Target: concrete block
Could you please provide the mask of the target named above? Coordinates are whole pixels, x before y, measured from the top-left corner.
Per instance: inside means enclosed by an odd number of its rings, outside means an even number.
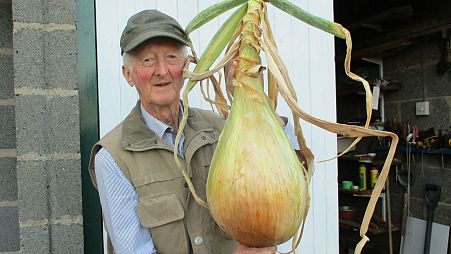
[[[16,147],[15,134],[16,130],[15,129],[15,123],[14,119],[15,114],[14,110],[15,106],[0,106],[0,141],[1,139],[0,145],[0,149],[13,149]]]
[[[435,61],[424,65],[423,70],[424,81],[425,91],[425,96],[428,97],[447,96],[451,96],[451,87],[450,83],[451,77],[451,70],[441,75],[437,74],[436,66],[438,59]]]
[[[0,99],[10,99],[14,98],[14,86],[13,82],[14,78],[13,69],[13,56],[11,55],[0,55],[0,74],[1,72],[0,79]]]
[[[450,205],[448,204],[443,203],[439,203],[434,212],[434,222],[437,223],[445,225],[450,225],[451,223],[451,212]],[[411,198],[411,212],[413,217],[418,218],[423,220],[427,220],[427,213],[426,202],[422,199],[417,198],[413,198],[412,200]]]
[[[16,115],[17,137],[17,144],[18,154],[35,153],[40,154],[63,153],[79,153],[79,100],[77,96],[59,97],[29,96],[16,96]]]
[[[48,32],[37,30],[20,30],[15,33],[15,55],[14,59],[15,79],[14,79],[16,88],[25,87],[29,87],[47,89],[55,88],[66,89],[77,89],[77,74],[76,31],[59,30]]]
[[[81,181],[80,161],[72,160],[68,160],[64,161],[47,161],[47,165],[49,180],[49,201],[51,209],[51,218],[59,218],[65,215],[70,215],[74,216],[78,215],[82,215],[82,204]]]
[[[61,23],[74,24],[76,16],[76,1],[74,0],[31,0],[23,1],[17,0],[13,0],[13,7],[14,17],[17,21],[22,22],[47,23]]]
[[[441,57],[443,48],[443,45],[441,33],[436,33],[422,38],[421,37],[422,51],[422,61],[424,65],[434,65],[438,63]]]
[[[449,204],[439,203],[434,213],[434,222],[445,225],[451,225],[451,207]]]
[[[77,44],[76,31],[56,31],[45,33],[44,39],[45,43],[45,68],[44,68],[46,79],[46,83],[53,87],[64,89],[77,89],[78,87]]]
[[[47,102],[48,118],[47,117],[48,123],[48,137],[51,138],[50,144],[52,148],[51,150],[55,152],[66,153],[80,153],[79,120],[79,96],[72,96],[70,97],[54,97]]]
[[[435,168],[427,167],[420,171],[417,165],[416,172],[416,177],[415,182],[411,189],[411,195],[420,199],[424,198],[424,192],[425,184],[434,184],[438,185],[442,187],[441,194],[441,202],[451,204],[451,188],[449,185],[449,181],[447,177],[451,177],[451,170],[447,169]],[[437,157],[437,161],[441,161],[441,156],[435,155]]]
[[[384,93],[386,101],[391,101],[398,100],[401,98],[404,100],[409,99],[422,98],[423,94],[423,78],[421,72],[421,68],[413,68],[407,69],[398,67],[398,71],[394,72],[390,75],[384,75],[384,78],[391,80],[395,80],[399,81],[402,87],[400,90]]]
[[[16,158],[0,158],[0,176],[1,174],[0,183],[0,201],[17,201],[17,185],[16,162]]]
[[[397,119],[401,119],[400,111],[399,107],[400,103],[396,101],[387,101],[389,102],[385,102],[384,112],[385,114],[385,121],[387,121],[391,120],[395,118]]]
[[[0,231],[0,252],[12,252],[20,250],[20,240],[19,236],[20,236],[19,228],[18,211],[17,207],[0,207],[0,228],[3,228]]]
[[[447,99],[442,97],[442,98],[439,97],[427,100],[431,103],[429,103],[429,111],[430,113],[428,117],[429,123],[429,125],[434,127],[437,131],[441,128],[444,129],[448,129],[451,124],[450,113],[451,115],[451,104],[448,102],[451,102],[451,94]],[[450,89],[446,89],[444,90],[448,90]]]
[[[49,152],[50,148],[49,142],[51,137],[46,136],[48,125],[47,99],[43,96],[16,96],[16,103],[17,145],[17,150],[19,155],[28,153],[45,154]]]
[[[14,33],[14,82],[16,88],[25,87],[35,87],[44,88],[46,84],[45,80],[44,65],[43,61],[44,57],[43,42],[43,32],[38,30],[20,30]],[[19,2],[29,2],[27,1],[16,1]]]
[[[416,102],[418,102],[421,100],[413,101],[401,102],[399,107],[400,111],[400,119],[404,122],[411,121],[415,123],[421,130],[425,130],[433,127],[437,131],[440,127],[444,127],[449,126],[450,120],[450,106],[445,98],[426,99],[429,101],[429,110],[430,114],[427,116],[417,116],[415,109]]]
[[[12,21],[12,10],[11,3],[2,3],[4,4],[0,4],[0,29],[2,36],[0,36],[0,48],[12,48],[12,28],[13,30]]]
[[[426,220],[427,216],[426,211],[426,204],[423,197],[419,198],[415,197],[410,199],[410,210],[413,217],[421,219]]]
[[[396,68],[398,69],[409,70],[411,69],[416,70],[421,69],[422,61],[422,48],[423,46],[421,42],[417,42],[412,45],[407,49],[400,52],[396,55]],[[384,69],[385,71],[385,67],[384,65]],[[385,65],[385,60],[384,63]]]
[[[21,240],[21,253],[24,254],[49,253],[51,253],[50,248],[49,239],[49,235],[50,235],[48,226],[41,226],[37,227],[29,227],[21,228],[20,238]]]
[[[399,108],[400,112],[400,116],[399,120],[406,123],[409,121],[413,122],[417,125],[420,130],[424,130],[430,127],[431,127],[431,123],[429,120],[429,116],[417,116],[416,113],[415,107],[417,102],[421,101],[419,100],[415,101],[411,101],[401,102]]]
[[[82,200],[81,187],[80,162],[75,160],[61,160],[57,161],[18,161],[18,177],[20,217],[22,222],[29,220],[40,220],[50,218],[60,218],[66,215],[75,216],[82,214]]]
[[[83,253],[84,246],[83,237],[83,225],[51,225],[51,237],[52,253],[65,253],[69,254],[76,253]]]
[[[391,78],[392,74],[397,71],[397,57],[395,54],[394,56],[390,56],[383,59],[384,74],[384,78]]]
[[[17,168],[18,195],[19,205],[19,215],[21,223],[30,220],[41,220],[49,218],[49,207],[48,203],[49,181],[46,166],[46,162],[40,161],[17,161]]]

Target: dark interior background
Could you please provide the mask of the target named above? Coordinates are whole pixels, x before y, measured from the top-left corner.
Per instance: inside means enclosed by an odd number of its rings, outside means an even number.
[[[401,215],[403,189],[397,180],[397,172],[408,169],[410,160],[410,170],[416,177],[411,189],[410,201],[412,217],[426,220],[426,204],[424,198],[425,184],[432,183],[441,186],[442,190],[440,201],[435,211],[434,222],[451,226],[451,156],[449,140],[451,131],[451,1],[364,0],[334,0],[335,21],[341,24],[351,32],[353,43],[352,63],[351,70],[367,79],[372,86],[379,84],[384,98],[383,110],[373,110],[372,124],[396,132],[401,140],[396,157],[400,163],[396,166],[392,166],[390,174],[392,221],[400,223]],[[365,118],[364,91],[360,83],[353,81],[344,74],[343,65],[345,46],[344,40],[336,39],[337,122],[363,124]],[[412,131],[412,126],[417,126],[420,132],[420,137],[416,139],[422,141],[424,146],[418,146],[418,142],[411,144],[412,149],[411,153],[407,153],[406,135]],[[358,163],[351,164],[339,158],[339,179],[351,171],[358,175]],[[416,102],[429,102],[429,116],[418,116],[415,112]],[[380,140],[380,146],[375,149],[383,157],[385,140]],[[362,142],[357,151],[368,151],[368,142]],[[382,74],[378,65],[373,63],[374,58],[383,62]],[[431,143],[426,145],[424,139],[431,137]]]

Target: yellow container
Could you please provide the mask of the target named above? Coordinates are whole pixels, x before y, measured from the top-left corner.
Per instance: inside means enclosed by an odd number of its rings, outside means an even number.
[[[378,172],[377,167],[373,167],[370,171],[371,188],[372,189],[374,189],[375,186],[379,175],[379,170]]]
[[[366,180],[366,166],[362,164],[359,168],[359,183],[360,190],[365,190],[367,189]]]

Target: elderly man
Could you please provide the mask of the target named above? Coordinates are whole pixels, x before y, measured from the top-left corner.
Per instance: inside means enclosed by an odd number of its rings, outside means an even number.
[[[139,95],[139,100],[135,107],[122,123],[117,126],[94,146],[91,155],[90,170],[93,182],[98,187],[105,222],[115,253],[221,254],[240,253],[275,253],[275,247],[256,249],[237,244],[220,229],[211,216],[208,210],[198,205],[193,198],[184,179],[173,158],[173,150],[175,149],[189,172],[199,196],[205,200],[205,185],[210,162],[224,121],[215,113],[198,109],[190,108],[188,121],[178,147],[174,147],[174,141],[182,115],[180,92],[184,83],[183,70],[187,59],[186,54],[187,36],[176,20],[156,10],[147,10],[136,14],[130,18],[121,36],[120,43],[123,59],[122,74],[130,86],[136,88]]]

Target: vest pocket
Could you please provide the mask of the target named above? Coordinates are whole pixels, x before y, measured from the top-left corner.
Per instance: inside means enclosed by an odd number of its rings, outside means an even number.
[[[187,237],[183,219],[185,215],[183,207],[174,192],[169,194],[161,195],[156,197],[146,198],[140,201],[137,210],[141,223],[145,228],[149,228],[151,232],[151,236],[158,253],[163,254],[167,253],[182,254],[188,253]]]

